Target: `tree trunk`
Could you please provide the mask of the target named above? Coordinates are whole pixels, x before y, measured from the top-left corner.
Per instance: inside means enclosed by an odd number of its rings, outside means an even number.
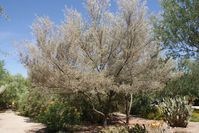
[[[129,104],[128,95],[125,96],[125,100],[126,112],[126,123],[128,126],[129,122]]]
[[[103,125],[105,128],[108,124],[108,117],[109,116],[105,115]]]
[[[132,105],[132,94],[130,94],[130,103],[129,101],[128,96],[127,94],[125,98],[126,100],[126,122],[127,126],[129,123],[129,119]]]
[[[108,98],[105,105],[105,113],[104,122],[104,126],[107,126],[108,122],[109,114],[111,110],[112,98],[115,94],[113,91],[110,91],[108,95]]]

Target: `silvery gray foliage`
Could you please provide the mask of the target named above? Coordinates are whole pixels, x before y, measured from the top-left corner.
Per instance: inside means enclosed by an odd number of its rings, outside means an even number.
[[[171,59],[165,60],[160,58],[160,47],[158,42],[153,39],[149,23],[146,17],[146,8],[145,3],[139,0],[118,0],[118,12],[110,12],[110,0],[86,0],[86,7],[89,15],[89,19],[84,19],[81,13],[73,9],[66,9],[65,15],[66,17],[64,21],[59,25],[55,25],[49,18],[43,17],[38,17],[32,28],[35,38],[35,42],[27,41],[26,40],[25,47],[21,48],[21,61],[24,63],[28,70],[29,76],[35,85],[55,89],[61,93],[81,92],[90,96],[95,95],[108,94],[111,92],[122,92],[128,94],[136,93],[139,90],[144,90],[161,89],[166,81],[176,76],[172,71],[175,65]]]

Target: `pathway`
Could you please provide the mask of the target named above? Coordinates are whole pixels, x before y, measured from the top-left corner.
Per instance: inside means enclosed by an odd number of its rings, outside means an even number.
[[[13,111],[9,110],[3,113],[0,113],[0,133],[44,133],[44,130],[45,126],[39,123],[35,123],[30,120],[29,118],[16,115]]]

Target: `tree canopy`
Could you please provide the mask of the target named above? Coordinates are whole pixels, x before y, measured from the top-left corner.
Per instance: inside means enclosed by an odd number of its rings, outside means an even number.
[[[183,69],[184,73],[185,74],[181,77],[177,78],[177,79],[170,82],[167,85],[161,93],[161,95],[163,95],[173,97],[177,95],[182,96],[189,96],[191,98],[198,98],[199,96],[199,69],[198,71],[199,64],[198,62],[189,60],[183,60],[181,64],[181,69]]]
[[[0,4],[0,16],[7,18],[8,18],[7,13],[6,15],[5,10]]]
[[[166,49],[168,49],[167,53],[173,56],[174,57],[195,56],[197,52],[198,54],[199,44],[199,1],[197,0],[161,0],[161,6],[163,10],[163,11],[160,15],[162,16],[158,19],[160,20],[155,19],[154,24],[154,30],[157,38],[161,40],[163,45]]]
[[[32,28],[36,39],[36,43],[27,41],[26,46],[21,53],[21,59],[28,69],[31,80],[37,86],[56,89],[56,92],[65,93],[81,93],[87,97],[92,103],[91,96],[95,95],[97,98],[100,104],[106,103],[106,109],[102,111],[98,111],[93,107],[94,110],[104,116],[105,116],[110,112],[109,107],[111,103],[113,96],[118,92],[126,94],[126,95],[135,93],[139,90],[147,91],[148,90],[161,89],[165,82],[172,78],[175,75],[171,72],[175,66],[174,62],[170,59],[165,60],[160,57],[160,48],[159,43],[155,41],[151,35],[151,31],[148,20],[146,18],[146,5],[139,0],[118,0],[118,12],[114,13],[109,11],[110,1],[108,0],[87,0],[86,5],[89,16],[89,19],[84,19],[80,13],[72,9],[66,9],[65,15],[67,19],[60,25],[54,25],[50,19],[39,17],[33,25]],[[102,96],[107,96],[106,101],[102,102]]]

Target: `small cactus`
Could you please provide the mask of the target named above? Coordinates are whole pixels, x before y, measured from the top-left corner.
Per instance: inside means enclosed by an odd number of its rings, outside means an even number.
[[[189,120],[191,116],[193,109],[192,111],[191,105],[189,105],[187,101],[186,102],[185,98],[175,97],[177,98],[169,98],[163,99],[163,101],[160,105],[162,109],[164,117],[164,120],[172,127],[187,127]]]

